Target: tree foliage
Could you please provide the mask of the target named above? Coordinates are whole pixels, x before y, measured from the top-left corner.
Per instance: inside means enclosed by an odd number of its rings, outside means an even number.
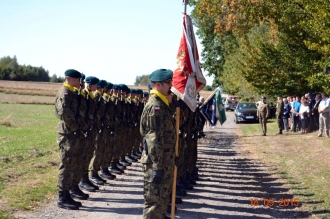
[[[149,75],[143,75],[141,76],[136,76],[136,79],[134,85],[137,86],[147,86],[147,85],[149,81]]]
[[[10,56],[5,56],[7,57],[0,58],[0,80],[6,80],[27,81],[37,81],[48,82],[50,81],[49,72],[42,67],[34,67],[30,65],[19,65],[16,57],[15,55],[12,59]]]
[[[292,1],[274,0],[270,1],[260,0],[195,0],[190,2],[194,8],[192,12],[194,23],[198,28],[198,34],[204,47],[202,54],[202,67],[211,74],[215,75],[214,86],[222,85],[225,92],[237,94],[249,100],[253,95],[261,94],[272,95],[279,93],[286,95],[293,94],[302,94],[306,92],[330,92],[330,77],[328,73],[330,65],[329,57],[330,53],[330,24],[328,20],[330,16],[329,4],[327,0],[303,1]]]

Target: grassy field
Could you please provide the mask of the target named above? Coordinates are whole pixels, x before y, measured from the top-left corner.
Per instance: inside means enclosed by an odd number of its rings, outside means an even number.
[[[277,124],[273,119],[267,125],[268,128],[266,137],[260,136],[261,132],[261,128],[259,124],[240,124],[239,139],[242,144],[245,145],[244,149],[250,152],[251,156],[255,158],[260,159],[266,164],[273,166],[277,168],[277,173],[286,185],[289,186],[294,197],[299,199],[302,204],[302,208],[311,212],[319,218],[330,218],[330,158],[330,138],[316,138],[317,132],[310,133],[306,135],[302,135],[299,133],[284,132],[284,135],[275,135],[278,131]]]

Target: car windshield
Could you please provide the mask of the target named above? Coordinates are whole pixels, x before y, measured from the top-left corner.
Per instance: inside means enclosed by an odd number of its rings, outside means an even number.
[[[240,109],[257,109],[257,107],[255,103],[240,103],[237,108]]]

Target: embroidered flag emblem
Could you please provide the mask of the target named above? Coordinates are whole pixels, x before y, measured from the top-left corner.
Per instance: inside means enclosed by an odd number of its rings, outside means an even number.
[[[159,106],[155,106],[154,109],[154,111],[160,111],[160,107]]]
[[[68,96],[69,95],[66,91],[66,93],[64,93],[64,96]]]

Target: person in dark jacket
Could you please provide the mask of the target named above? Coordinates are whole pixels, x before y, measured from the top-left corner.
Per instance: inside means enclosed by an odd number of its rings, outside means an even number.
[[[285,98],[283,99],[284,105],[284,109],[282,119],[283,117],[284,131],[287,132],[288,130],[288,119],[290,118],[290,114],[291,108],[290,104],[289,104],[287,99]]]

